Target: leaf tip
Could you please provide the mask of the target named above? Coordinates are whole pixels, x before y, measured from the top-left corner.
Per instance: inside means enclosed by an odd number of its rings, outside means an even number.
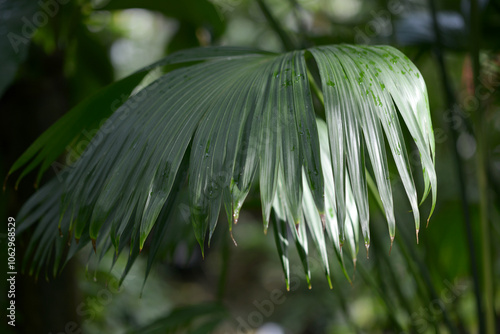
[[[419,243],[419,230],[417,227],[416,232],[416,241],[418,245]]]
[[[93,249],[95,254],[96,254],[96,239],[94,238],[91,239]]]
[[[389,255],[390,255],[392,250],[394,239],[396,237],[392,236],[390,238],[391,242],[390,243]]]
[[[320,217],[322,225],[323,230],[325,230],[326,226],[325,218],[325,214],[324,213],[320,213]]]
[[[233,235],[232,230],[230,230],[230,236],[235,246],[238,246],[236,241]]]
[[[357,262],[357,258],[353,258],[353,281],[355,280],[356,268]]]
[[[366,254],[368,260],[369,258],[369,250],[370,244],[369,242],[365,242]]]
[[[3,190],[5,193],[8,178],[10,174],[7,174],[5,178],[4,179],[3,186]]]

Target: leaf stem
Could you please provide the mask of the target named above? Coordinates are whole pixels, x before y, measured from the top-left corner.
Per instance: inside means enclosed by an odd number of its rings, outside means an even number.
[[[495,333],[495,326],[494,291],[492,278],[491,249],[491,238],[488,214],[488,190],[487,159],[486,155],[487,149],[487,118],[485,114],[482,101],[478,98],[479,107],[476,113],[477,136],[477,151],[476,158],[480,203],[480,225],[482,264],[482,287],[485,300],[485,326],[486,333],[491,334]],[[474,92],[480,84],[479,80],[481,72],[479,57],[480,43],[480,23],[478,3],[477,0],[470,0],[470,43],[473,73],[473,82]]]
[[[379,287],[373,279],[365,270],[362,266],[358,266],[358,270],[364,281],[370,285],[384,303],[382,303],[386,306],[388,315],[391,320],[398,329],[398,331],[405,332],[406,330],[401,324],[396,317],[396,309],[394,305],[386,294],[382,291],[381,291]]]
[[[419,257],[412,249],[406,245],[411,243],[410,242],[406,235],[397,227],[397,235],[402,236],[395,238],[397,246],[401,249],[403,255],[415,280],[421,295],[425,295],[425,299],[421,299],[424,303],[428,302],[431,303],[431,300],[439,300],[439,297],[433,285],[428,271],[422,260]],[[381,199],[375,184],[368,171],[366,172],[367,185],[379,207],[383,214],[385,214]],[[446,308],[439,303],[439,306],[443,314],[444,319],[451,333],[458,333],[455,327],[452,323]],[[418,268],[414,265],[416,261]]]
[[[266,18],[271,27],[278,35],[282,43],[285,50],[287,51],[291,51],[296,49],[295,45],[289,36],[284,30],[281,25],[274,16],[264,1],[265,0],[256,0],[262,12]]]
[[[374,259],[376,263],[375,267],[379,269],[379,276],[382,276],[382,266],[387,270],[383,271],[386,272],[390,281],[391,282],[387,282],[387,279],[381,279],[381,282],[386,284],[395,291],[395,294],[399,300],[401,306],[406,310],[408,317],[412,318],[411,317],[412,313],[411,305],[411,301],[407,298],[403,292],[404,287],[401,280],[396,277],[395,271],[391,267],[391,261],[389,256],[387,252],[383,249],[382,244],[383,237],[382,237],[377,228],[375,227],[372,240],[373,248],[375,255]],[[416,330],[414,322],[411,321],[409,325],[410,327],[410,332],[415,332]],[[433,319],[434,326],[437,327],[435,319]]]

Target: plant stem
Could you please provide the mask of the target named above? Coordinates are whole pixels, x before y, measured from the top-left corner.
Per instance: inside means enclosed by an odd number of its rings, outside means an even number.
[[[313,77],[313,76],[309,70],[307,70],[308,79],[309,79],[310,86],[317,97],[323,106],[324,106],[324,98],[323,94],[321,90],[316,83]]]
[[[470,268],[472,276],[476,302],[476,308],[479,327],[479,332],[484,334],[485,326],[485,321],[484,317],[482,296],[479,283],[479,271],[477,263],[475,245],[473,235],[467,195],[467,188],[465,182],[465,174],[463,170],[463,162],[457,150],[458,131],[452,124],[450,128],[452,136],[452,147],[454,155],[455,165],[460,192],[460,197],[464,220],[469,254]],[[435,0],[429,0],[429,4],[433,22],[436,39],[435,48],[435,53],[439,67],[442,82],[447,103],[448,110],[454,110],[459,107],[449,79],[442,51],[441,33],[437,18]]]
[[[295,45],[289,36],[284,30],[276,19],[271,12],[268,7],[263,0],[257,0],[258,5],[266,18],[271,27],[278,35],[286,51],[290,51],[296,49]]]
[[[358,333],[360,333],[360,329],[358,327],[354,322],[351,317],[348,305],[348,301],[345,294],[344,289],[340,288],[335,291],[336,292],[335,294],[339,301],[340,305],[345,317],[346,322],[350,326],[352,331]],[[340,286],[335,280],[335,275],[331,274],[331,280],[334,287],[338,287]]]
[[[395,272],[391,267],[390,254],[387,253],[382,244],[383,240],[378,228],[374,228],[371,241],[373,245],[373,251],[375,254],[375,266],[378,270],[381,277],[383,268],[385,268],[384,272],[389,276],[390,282],[387,282],[387,278],[380,281],[384,282],[395,291],[395,294],[399,300],[399,305],[405,309],[409,318],[413,315],[411,302],[403,292],[404,286],[402,287],[404,283],[396,276]],[[415,323],[411,320],[409,324],[410,332],[416,332]],[[435,320],[433,317],[433,323],[435,327],[438,327]]]
[[[477,146],[477,155],[476,159],[478,184],[480,200],[480,231],[481,239],[482,267],[483,273],[482,277],[483,293],[485,300],[486,333],[491,334],[495,333],[495,314],[493,298],[494,296],[492,265],[491,260],[491,241],[490,226],[488,216],[488,179],[485,171],[486,167],[486,141],[485,134],[486,130],[485,122],[481,120],[478,125]]]
[[[302,19],[301,20],[300,13],[301,7],[297,0],[288,0],[292,9],[294,16],[295,20],[299,30],[297,34],[299,41],[298,43],[301,49],[304,49],[311,46],[306,37],[306,33],[308,30]]]
[[[428,291],[430,296],[429,301],[429,305],[431,305],[433,301],[440,300],[441,297],[438,294],[432,282],[429,272],[418,255],[411,247],[405,245],[410,243],[410,237],[406,235],[401,229],[396,229],[401,237],[402,238],[396,238],[396,244],[400,247],[413,275],[418,278],[417,282],[421,290]],[[443,318],[451,333],[458,333],[458,331],[453,324],[446,308],[442,303],[438,303],[440,308],[443,313]],[[414,258],[415,263],[411,262]],[[416,262],[417,267],[414,266]]]
[[[396,243],[401,250],[403,255],[414,278],[421,295],[424,303],[431,303],[431,300],[439,300],[439,297],[433,285],[428,271],[423,262],[412,248],[406,246],[410,243],[410,239],[397,227],[397,234],[402,236],[395,238]],[[367,170],[366,173],[367,185],[379,207],[382,213],[385,215],[385,213],[381,199],[375,184]],[[444,319],[451,333],[458,333],[449,316],[448,312],[444,306],[439,303],[439,306],[443,314]],[[432,322],[436,325],[435,321]]]
[[[385,306],[389,317],[393,323],[398,329],[401,333],[406,331],[396,317],[396,309],[394,305],[386,294],[381,290],[377,284],[370,275],[366,272],[362,265],[358,266],[358,271],[362,277],[365,282],[371,286],[373,290],[377,293]]]
[[[477,121],[477,152],[476,156],[480,201],[480,224],[482,252],[482,270],[483,268],[482,286],[485,299],[485,307],[486,333],[491,334],[495,333],[495,314],[493,298],[494,294],[492,275],[491,252],[490,240],[491,236],[488,215],[488,182],[486,154],[487,150],[487,117],[484,112],[483,107],[483,103],[478,98],[479,108],[476,113]],[[481,71],[479,58],[480,40],[480,33],[479,10],[477,0],[470,0],[470,42],[474,84],[474,93],[479,84],[479,79]]]

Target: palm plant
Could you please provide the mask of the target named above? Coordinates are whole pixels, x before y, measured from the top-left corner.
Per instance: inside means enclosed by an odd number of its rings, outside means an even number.
[[[144,247],[149,246],[148,272],[167,236],[167,225],[176,224],[174,212],[187,204],[196,239],[203,253],[215,230],[222,206],[227,215],[229,232],[238,220],[240,210],[255,180],[259,180],[264,232],[271,223],[287,283],[289,275],[288,244],[293,239],[299,253],[308,282],[310,278],[308,263],[308,232],[319,252],[328,282],[330,273],[326,244],[332,244],[346,276],[341,247],[346,243],[355,264],[360,231],[367,250],[370,244],[368,188],[380,198],[387,222],[391,245],[395,235],[394,207],[387,160],[392,156],[412,209],[417,239],[420,226],[419,204],[400,119],[404,124],[420,153],[424,185],[422,202],[432,190],[432,213],[436,198],[436,176],[434,168],[434,140],[425,85],[418,69],[399,50],[386,46],[331,45],[279,54],[244,48],[218,47],[200,48],[177,52],[111,85],[78,105],[43,134],[15,163],[8,174],[25,167],[18,181],[39,165],[38,180],[66,147],[86,147],[74,164],[66,168],[54,179],[40,188],[24,206],[19,215],[20,233],[35,225],[26,257],[31,258],[30,273],[37,275],[50,264],[55,275],[75,253],[90,242],[99,259],[111,248],[117,255],[129,247],[129,262],[125,274]],[[88,144],[82,141],[84,130],[109,116]],[[187,203],[179,190],[188,189]],[[129,96],[125,103],[117,98],[121,94]],[[371,163],[364,162],[366,152]],[[162,68],[166,73],[157,75]]]

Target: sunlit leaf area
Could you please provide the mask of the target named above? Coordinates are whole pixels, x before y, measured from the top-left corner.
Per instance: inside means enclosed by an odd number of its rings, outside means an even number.
[[[0,84],[1,138],[0,169],[4,182],[0,212],[5,223],[0,233],[2,272],[0,307],[5,311],[1,333],[243,333],[266,334],[349,333],[498,333],[500,329],[500,39],[500,2],[492,0],[351,0],[187,0],[183,1],[135,0],[0,0]]]

